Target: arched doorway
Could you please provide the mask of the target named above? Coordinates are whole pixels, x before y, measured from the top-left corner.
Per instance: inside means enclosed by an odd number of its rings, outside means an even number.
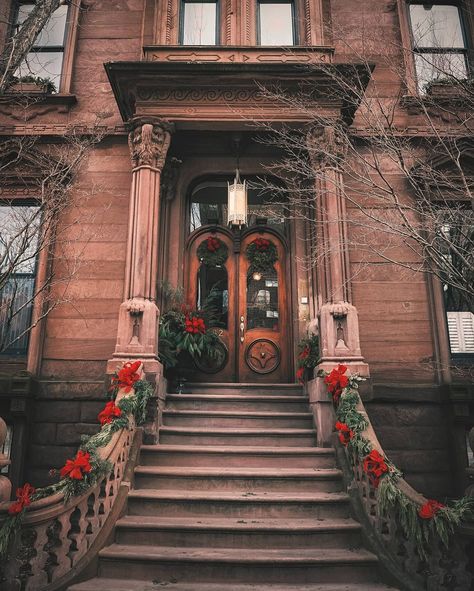
[[[190,234],[186,251],[186,303],[199,309],[208,304],[209,298],[219,325],[216,330],[223,345],[217,359],[200,364],[198,379],[203,381],[259,383],[277,383],[290,381],[290,361],[291,338],[289,305],[288,258],[288,245],[283,235],[266,225],[251,227],[243,231],[231,231],[224,227],[207,225]],[[226,254],[225,260],[218,264],[207,264],[201,255],[210,240],[217,240]],[[264,257],[258,256],[263,251]]]

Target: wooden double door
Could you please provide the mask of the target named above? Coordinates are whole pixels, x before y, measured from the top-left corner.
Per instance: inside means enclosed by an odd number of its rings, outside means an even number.
[[[198,363],[199,369],[195,380],[212,382],[279,383],[291,381],[289,357],[291,338],[291,329],[288,309],[287,258],[287,249],[282,238],[267,228],[258,227],[237,235],[225,229],[201,229],[190,237],[187,249],[186,296],[187,304],[192,308],[201,309],[205,307],[210,311],[216,325],[213,329],[220,337],[218,356],[214,359],[203,359]],[[252,268],[247,252],[248,246],[258,238],[267,241],[276,247],[277,259],[271,266],[260,272]],[[224,244],[227,250],[227,259],[221,265],[207,265],[199,255],[212,236]]]

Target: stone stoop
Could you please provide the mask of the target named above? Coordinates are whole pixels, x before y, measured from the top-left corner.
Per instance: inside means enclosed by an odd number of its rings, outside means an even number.
[[[349,498],[343,489],[342,472],[337,469],[334,449],[316,447],[316,435],[307,399],[298,386],[218,385],[196,384],[187,386],[189,392],[168,395],[158,445],[143,445],[135,472],[135,488],[129,492],[127,514],[117,521],[113,543],[100,551],[97,577],[69,587],[69,591],[152,591],[162,589],[178,591],[378,591],[394,589],[382,584],[376,556],[362,546],[361,525],[351,517]]]

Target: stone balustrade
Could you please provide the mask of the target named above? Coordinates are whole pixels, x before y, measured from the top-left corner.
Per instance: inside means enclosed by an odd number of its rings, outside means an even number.
[[[396,584],[400,584],[401,588],[413,591],[465,591],[472,588],[474,577],[472,570],[471,558],[474,554],[474,529],[468,524],[462,524],[451,538],[448,549],[444,546],[435,529],[431,532],[436,542],[430,545],[427,557],[421,557],[416,540],[407,538],[401,525],[396,516],[383,511],[380,496],[380,488],[373,487],[359,457],[344,447],[334,438],[340,463],[343,469],[347,486],[352,499],[356,515],[363,525],[367,538],[380,559],[383,567]],[[360,396],[356,409],[367,421],[367,428],[361,434],[380,453],[385,456],[383,449],[377,437]],[[412,488],[404,479],[400,478],[396,484],[409,500],[420,506],[428,500]],[[473,442],[473,431],[471,431],[471,445]]]
[[[98,449],[100,459],[108,461],[112,467],[112,471],[83,494],[65,502],[63,492],[33,502],[28,507],[21,529],[11,542],[7,559],[0,564],[0,588],[4,591],[51,591],[67,585],[75,574],[88,564],[90,557],[98,551],[100,544],[95,544],[113,524],[125,501],[130,485],[126,469],[132,449],[138,445],[139,435],[133,417],[129,415],[129,428],[116,431],[107,445]],[[0,524],[6,517],[9,503],[4,502],[0,504]],[[117,403],[125,394],[121,389],[117,396]],[[2,432],[0,423],[0,441]]]

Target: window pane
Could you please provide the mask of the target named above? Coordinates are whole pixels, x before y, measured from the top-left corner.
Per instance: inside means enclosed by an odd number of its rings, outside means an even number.
[[[198,271],[197,282],[197,310],[207,309],[209,312],[212,311],[212,316],[216,326],[227,329],[228,327],[228,286],[227,271],[225,267],[210,267],[203,264],[202,263]]]
[[[183,5],[184,14],[183,19],[183,28],[182,43],[188,45],[216,45],[216,18],[217,14],[216,7],[216,3],[184,2]]]
[[[36,40],[34,46],[36,47],[59,46],[64,46],[64,39],[67,13],[69,8],[66,4],[58,8],[53,14]],[[18,15],[17,23],[19,24],[23,23],[33,8],[33,4],[28,4],[24,5],[20,5]]]
[[[38,246],[38,238],[40,222],[40,211],[38,207],[34,206],[18,206],[0,205],[0,270],[4,271],[9,270],[8,273],[26,273],[33,274],[35,271],[36,257]]]
[[[279,331],[278,294],[278,280],[276,270],[265,273],[249,273],[247,279],[247,329],[264,328],[276,331]]]
[[[422,93],[425,89],[426,85],[430,82],[439,79],[453,77],[457,79],[465,79],[467,76],[467,71],[465,57],[463,53],[443,53],[439,54],[425,53],[415,54],[415,62],[417,75],[418,87]]]
[[[43,78],[49,78],[55,85],[57,91],[59,88],[63,57],[63,51],[57,52],[31,52],[20,66],[15,75],[19,77],[32,75]]]
[[[425,4],[427,5],[411,4],[410,9],[411,22],[415,43],[415,47],[434,48],[465,48],[459,11],[458,6]]]
[[[259,45],[294,45],[293,3],[267,3],[259,2]]]

